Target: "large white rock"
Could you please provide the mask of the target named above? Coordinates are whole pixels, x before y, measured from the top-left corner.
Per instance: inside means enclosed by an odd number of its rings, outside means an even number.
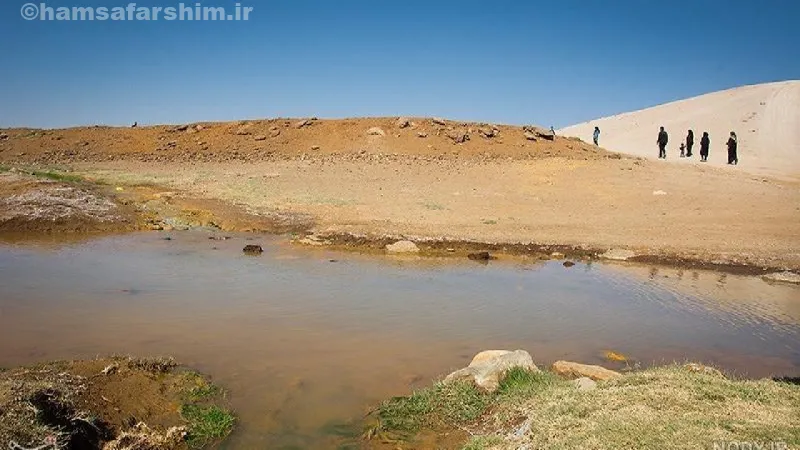
[[[447,376],[444,381],[445,384],[460,380],[471,380],[479,387],[489,392],[493,392],[497,390],[502,379],[509,370],[518,367],[535,372],[539,370],[534,363],[529,353],[523,350],[510,351],[504,350],[490,350],[479,353],[475,356],[468,367],[454,372]]]

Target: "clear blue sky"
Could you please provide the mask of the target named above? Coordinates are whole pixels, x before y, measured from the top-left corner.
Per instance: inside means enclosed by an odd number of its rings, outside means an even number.
[[[345,117],[387,115],[441,116],[458,119],[561,126],[739,85],[800,78],[800,0],[594,0],[510,1],[326,0],[244,1],[243,5],[256,7],[249,22],[56,22],[23,20],[19,12],[24,0],[2,0],[0,16],[0,126],[56,127],[89,124],[171,123],[291,116]],[[49,6],[126,6],[127,0],[51,0]],[[177,1],[151,0],[137,2],[141,6],[175,6]],[[230,0],[205,0],[203,6],[233,6]]]

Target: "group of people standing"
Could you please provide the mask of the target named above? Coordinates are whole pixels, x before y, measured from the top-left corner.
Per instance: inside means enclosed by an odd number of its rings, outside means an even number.
[[[738,139],[735,132],[731,131],[727,142],[728,154],[728,165],[738,165]],[[680,146],[680,158],[693,157],[694,135],[693,130],[688,130],[685,140]],[[662,125],[659,131],[656,143],[659,149],[659,159],[667,159],[666,149],[669,139],[668,134]],[[710,148],[710,138],[708,132],[703,132],[700,142],[700,152],[701,162],[707,162]],[[599,127],[595,127],[593,135],[594,144],[598,145],[600,133]]]

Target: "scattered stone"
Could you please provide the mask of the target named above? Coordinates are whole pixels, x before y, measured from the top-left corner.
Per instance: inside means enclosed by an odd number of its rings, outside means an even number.
[[[552,371],[563,377],[574,379],[587,377],[595,381],[605,381],[623,376],[619,373],[596,365],[586,365],[573,362],[562,361],[558,361],[552,365]]]
[[[255,256],[260,254],[264,252],[263,251],[262,247],[259,245],[247,245],[243,248],[243,252],[247,255]]]
[[[306,119],[304,120],[302,120],[295,123],[295,128],[300,129],[311,125],[312,121],[313,120]]]
[[[195,130],[198,131],[198,132],[203,130],[205,128],[201,125],[199,124],[195,126]]]
[[[318,151],[316,150],[320,150],[321,147],[318,145],[313,145],[312,147],[311,145],[311,150]]]
[[[189,126],[187,125],[180,125],[175,127],[170,130],[172,132],[182,132],[188,130]]]
[[[596,382],[590,378],[586,377],[582,377],[572,381],[579,391],[584,392],[595,390],[597,386]]]
[[[546,140],[553,141],[555,138],[555,134],[552,130],[547,130],[537,129],[536,132],[537,137],[539,137]]]
[[[787,283],[800,284],[800,275],[789,271],[785,271],[783,272],[773,273],[762,276],[764,280],[771,281]]]
[[[267,136],[262,135],[258,135],[253,139],[256,141],[265,141],[267,138]]]
[[[525,139],[531,141],[537,141],[537,138],[535,134],[526,131],[524,134]]]
[[[499,132],[499,130],[495,128],[491,128],[487,129],[480,129],[479,132],[481,135],[487,138],[492,138],[496,136]]]
[[[600,255],[600,257],[606,259],[611,260],[624,261],[636,256],[636,255],[633,251],[622,249],[611,249],[606,252]]]
[[[7,140],[9,139],[9,135],[5,133],[0,133],[0,140]]]
[[[466,368],[453,372],[444,379],[445,385],[459,380],[471,380],[479,387],[489,392],[497,391],[500,382],[507,372],[514,368],[520,368],[534,372],[539,372],[529,353],[523,350],[510,351],[502,350],[491,350],[478,353]]]
[[[446,125],[446,122],[442,119],[437,117],[432,119],[432,123],[438,125],[442,125],[442,126]]]
[[[427,138],[428,136],[429,135],[425,132],[418,132],[417,135],[420,138]]]
[[[666,192],[662,190],[655,190],[657,191],[653,191],[653,195],[656,196],[662,196],[667,195],[667,192]]]
[[[724,378],[725,377],[722,372],[715,368],[696,363],[689,363],[684,365],[684,368],[690,372],[716,376]]]
[[[574,262],[570,261],[565,261],[563,264],[564,267],[568,268],[572,267],[576,265]]]
[[[270,133],[270,137],[274,138],[279,136],[281,134],[281,130],[276,127],[272,127],[276,129],[271,129]]]
[[[396,125],[397,127],[402,129],[405,128],[409,127],[411,125],[409,119],[402,117],[397,120]]]
[[[469,135],[466,131],[462,130],[449,130],[444,134],[456,144],[464,143],[470,139]]]
[[[489,252],[483,251],[485,252],[480,252],[472,253],[468,254],[468,259],[478,261],[486,261],[490,260],[495,259]]]
[[[372,127],[367,130],[367,135],[374,136],[385,136],[385,131],[379,127]]]
[[[252,132],[249,125],[239,127],[235,132],[235,135],[244,136],[250,135],[253,133]]]
[[[418,246],[413,242],[406,240],[402,240],[386,246],[385,248],[387,252],[392,253],[418,253],[420,250]]]
[[[557,259],[565,257],[565,256],[563,253],[559,252],[553,252],[550,254],[551,258]]]

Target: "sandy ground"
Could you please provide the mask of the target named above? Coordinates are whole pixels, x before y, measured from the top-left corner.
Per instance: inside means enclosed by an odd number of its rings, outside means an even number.
[[[741,87],[713,93],[633,112],[629,112],[568,127],[557,132],[562,135],[579,137],[591,143],[595,125],[601,129],[600,145],[607,149],[632,155],[655,159],[659,156],[656,140],[660,125],[670,134],[667,148],[668,161],[699,164],[699,143],[703,132],[708,131],[711,140],[708,165],[720,165],[727,164],[727,140],[731,131],[735,131],[739,139],[738,155],[739,161],[738,169],[753,173],[800,179],[800,81],[781,82]],[[695,134],[694,158],[679,159],[679,148],[690,128]]]
[[[337,161],[291,161],[250,164],[211,163],[179,168],[139,163],[110,163],[85,167],[95,176],[113,183],[153,183],[208,197],[248,206],[253,211],[274,209],[305,213],[315,218],[315,230],[322,233],[347,233],[490,242],[583,245],[605,248],[624,247],[641,254],[676,255],[709,261],[800,268],[800,241],[796,224],[800,222],[800,191],[796,183],[776,181],[708,167],[682,167],[635,160],[570,161],[556,158],[536,161],[511,161],[480,163],[449,161],[419,165],[407,161],[359,162]]]
[[[675,256],[720,263],[800,269],[800,182],[753,174],[740,168],[674,164],[621,156],[574,139],[550,138],[540,129],[419,119],[378,118],[337,120],[274,119],[261,121],[127,129],[94,127],[63,130],[0,130],[0,164],[72,168],[94,180],[127,190],[133,185],[148,184],[174,198],[188,197],[218,200],[240,207],[251,215],[305,216],[304,227],[320,233],[348,233],[505,243],[559,244],[603,249],[623,247],[645,255]]]

